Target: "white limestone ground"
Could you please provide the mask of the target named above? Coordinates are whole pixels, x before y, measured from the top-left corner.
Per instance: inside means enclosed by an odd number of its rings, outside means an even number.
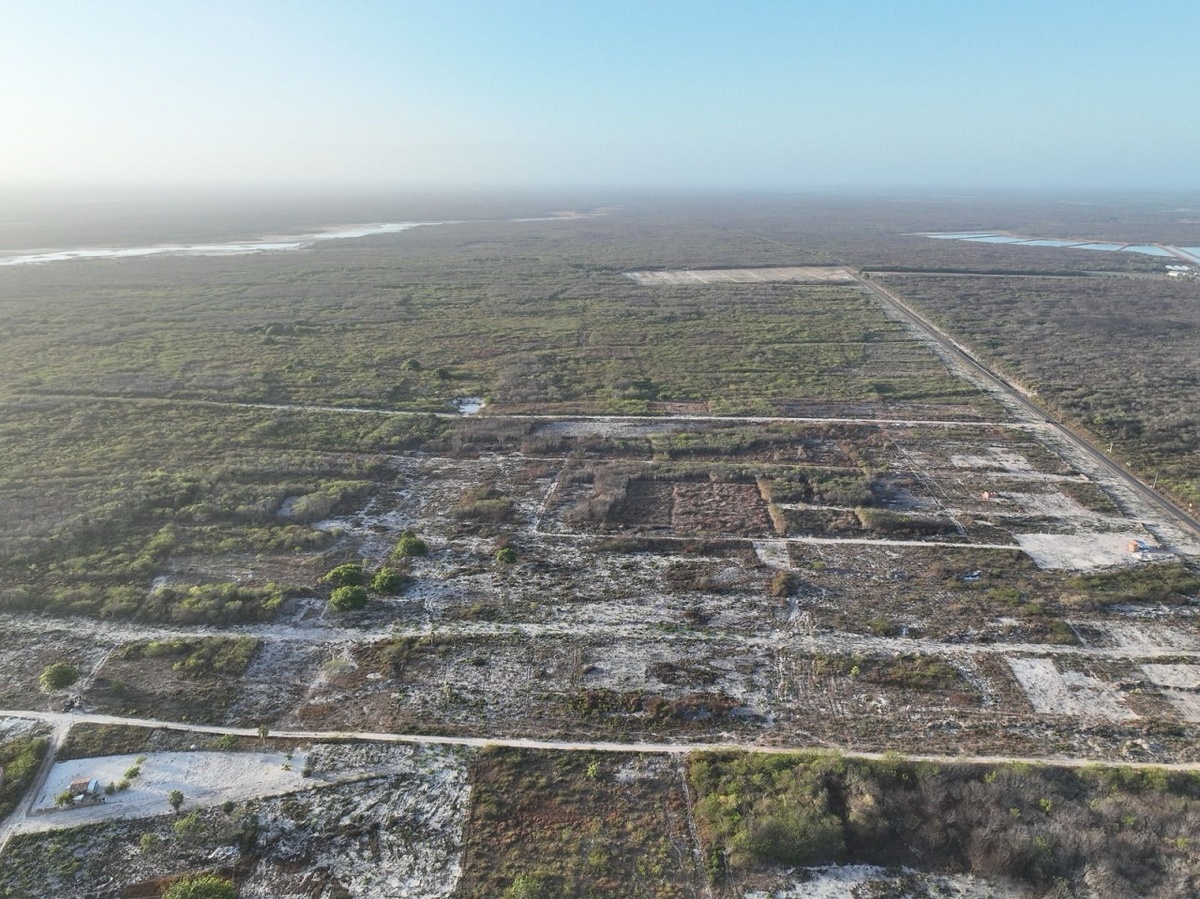
[[[993,446],[985,448],[986,455],[960,454],[951,455],[951,462],[955,467],[971,469],[994,470],[1016,473],[1027,473],[1035,470],[1028,460],[1019,454],[1006,448]]]
[[[185,809],[290,792],[320,786],[322,781],[303,778],[300,773],[306,762],[305,753],[295,753],[291,760],[282,752],[229,753],[198,751],[153,753],[144,756],[120,755],[74,760],[55,764],[33,806],[34,814],[19,825],[18,832],[45,830],[122,818],[148,817],[169,813],[168,795],[177,788],[185,795]],[[54,800],[75,780],[96,778],[102,786],[123,781],[128,770],[138,767],[141,772],[131,780],[129,788],[105,797],[104,803],[78,807],[58,808]]]
[[[1137,715],[1126,707],[1121,697],[1112,686],[1100,680],[1078,672],[1060,672],[1052,659],[1042,658],[1007,658],[1008,665],[1036,712],[1043,714],[1057,714],[1075,716],[1086,720],[1127,721],[1137,719]]]
[[[454,750],[360,744],[343,746],[325,745],[314,747],[312,759],[318,770],[348,770],[390,772],[390,776],[377,777],[296,796],[303,805],[289,808],[275,799],[260,805],[257,810],[265,851],[258,865],[240,887],[239,895],[247,899],[306,899],[314,894],[312,876],[319,870],[341,889],[321,895],[342,895],[357,899],[438,899],[452,895],[460,878],[469,793],[468,777],[463,753]]]
[[[1021,899],[1028,894],[1019,888],[1002,885],[968,875],[938,875],[903,869],[899,871],[864,865],[852,865],[801,869],[809,879],[770,892],[748,892],[744,899],[843,899],[860,896],[886,896],[890,899]]]
[[[1168,653],[1172,651],[1194,651],[1200,649],[1200,635],[1182,630],[1178,627],[1152,622],[1108,621],[1091,625],[1106,632],[1116,647]]]
[[[1102,533],[1090,532],[1067,534],[1028,533],[1012,535],[1021,549],[1032,558],[1039,568],[1084,571],[1136,564],[1140,559],[1129,551],[1128,546],[1131,541],[1139,540],[1153,543],[1153,537],[1143,529],[1128,529],[1123,531]]]
[[[754,541],[753,546],[757,557],[761,563],[775,569],[789,570],[793,567],[791,561],[788,540],[760,540]]]
[[[1152,682],[1161,689],[1163,694],[1172,704],[1183,719],[1190,722],[1200,722],[1200,666],[1187,664],[1143,664],[1142,670]]]

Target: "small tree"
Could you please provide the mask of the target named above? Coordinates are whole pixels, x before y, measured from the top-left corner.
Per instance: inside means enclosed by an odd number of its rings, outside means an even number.
[[[179,812],[180,808],[184,801],[184,795],[180,789],[173,789],[168,795],[168,802],[177,815]]]
[[[56,662],[45,667],[39,678],[39,682],[43,689],[50,692],[66,689],[78,680],[80,673],[76,667],[66,662]]]
[[[506,546],[496,551],[494,558],[498,562],[504,564],[515,564],[518,558],[516,551],[511,547]]]
[[[358,610],[364,608],[368,599],[368,593],[366,589],[360,586],[342,586],[333,591],[329,600],[330,607],[339,612]]]
[[[269,728],[267,724],[260,724],[258,728],[258,734],[261,744],[265,749],[265,743],[269,733]]]
[[[236,899],[236,890],[231,882],[212,874],[204,874],[180,879],[166,889],[162,894],[161,899]]]

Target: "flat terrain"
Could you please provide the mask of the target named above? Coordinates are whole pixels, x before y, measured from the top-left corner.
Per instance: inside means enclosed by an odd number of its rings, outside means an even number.
[[[835,267],[794,267],[757,268],[747,269],[743,268],[671,271],[653,271],[631,272],[628,276],[643,286],[698,284],[745,284],[779,282],[842,282],[853,280],[845,271]]]
[[[1084,339],[1071,315],[1052,319],[1062,353],[974,306],[1017,288],[1050,309],[1051,296],[1185,302],[1197,285],[1159,279],[1135,254],[1083,254],[1141,279],[1099,279],[1076,272],[1069,249],[934,241],[908,232],[978,228],[960,212],[916,204],[881,215],[848,202],[792,218],[748,205],[549,216],[514,209],[493,220],[447,224],[240,257],[74,260],[4,268],[0,410],[0,707],[12,710],[12,741],[45,730],[49,768],[8,823],[2,890],[53,882],[56,895],[156,895],[169,877],[205,867],[239,879],[243,895],[425,896],[460,895],[823,896],[847,888],[1044,896],[1059,881],[1080,895],[1183,895],[1194,860],[1187,840],[1151,851],[1157,862],[1135,877],[1097,848],[1124,814],[1151,823],[1171,801],[1192,816],[1200,675],[1200,534],[1073,434],[1108,447],[1109,432],[1066,402],[1068,361]],[[1185,421],[1192,333],[1184,326],[1129,416],[1181,415],[1175,444],[1143,432],[1114,455],[1186,506],[1194,477]],[[1008,230],[1053,235],[1054,209],[994,204],[971,211]],[[1189,227],[1138,207],[1125,240],[1190,245]],[[1186,766],[1147,785],[1140,774],[1069,774],[1028,761]],[[723,751],[732,746],[898,755],[770,762]],[[104,804],[62,808],[55,797],[80,775],[115,784]],[[391,747],[379,735],[508,741],[508,749]],[[875,280],[943,328],[940,337],[872,290]],[[361,580],[369,597],[363,609],[336,611],[330,596]],[[1004,812],[1003,822],[962,812],[981,790]],[[1107,409],[1128,401],[1132,376],[1097,389]],[[46,688],[40,675],[58,661],[78,674],[64,689]],[[1107,236],[1086,208],[1062,230]],[[956,840],[938,838],[934,821],[962,816]],[[1119,809],[1086,803],[1113,783]],[[712,756],[661,752],[663,746],[723,748]],[[900,755],[963,759],[928,769]],[[178,815],[165,802],[172,788],[186,797]]]

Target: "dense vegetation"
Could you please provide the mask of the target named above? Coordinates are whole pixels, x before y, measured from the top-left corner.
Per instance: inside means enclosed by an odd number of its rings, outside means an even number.
[[[928,311],[949,330],[966,338],[973,348],[1036,392],[1041,402],[1091,434],[1142,475],[1177,494],[1186,503],[1200,505],[1200,417],[1196,400],[1200,387],[1200,284],[1183,280],[1108,278],[1042,279],[891,276],[887,284]]]
[[[26,736],[10,739],[0,744],[0,767],[3,771],[3,778],[0,784],[0,820],[6,817],[18,804],[29,786],[49,746],[49,740],[40,736]]]
[[[939,767],[896,760],[871,762],[821,754],[771,756],[743,753],[693,755],[688,770],[698,795],[695,811],[712,878],[719,883],[739,881],[769,867],[851,862],[957,872],[1024,882],[1039,895],[1060,897],[1102,895],[1116,899],[1193,895],[1200,887],[1194,831],[1200,823],[1200,779],[1190,773],[1098,767],[1067,769],[1024,765]]]

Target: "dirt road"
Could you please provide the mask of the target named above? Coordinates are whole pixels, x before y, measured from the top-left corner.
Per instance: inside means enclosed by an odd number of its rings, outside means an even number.
[[[1158,493],[1073,430],[1056,420],[1032,400],[1030,392],[1008,381],[982,362],[910,305],[879,284],[856,276],[858,283],[873,294],[888,309],[914,329],[932,341],[951,359],[973,376],[1006,395],[1012,402],[1037,420],[1043,421],[1046,427],[1088,459],[1106,474],[1120,481],[1127,487],[1183,527],[1200,536],[1200,520]]]

